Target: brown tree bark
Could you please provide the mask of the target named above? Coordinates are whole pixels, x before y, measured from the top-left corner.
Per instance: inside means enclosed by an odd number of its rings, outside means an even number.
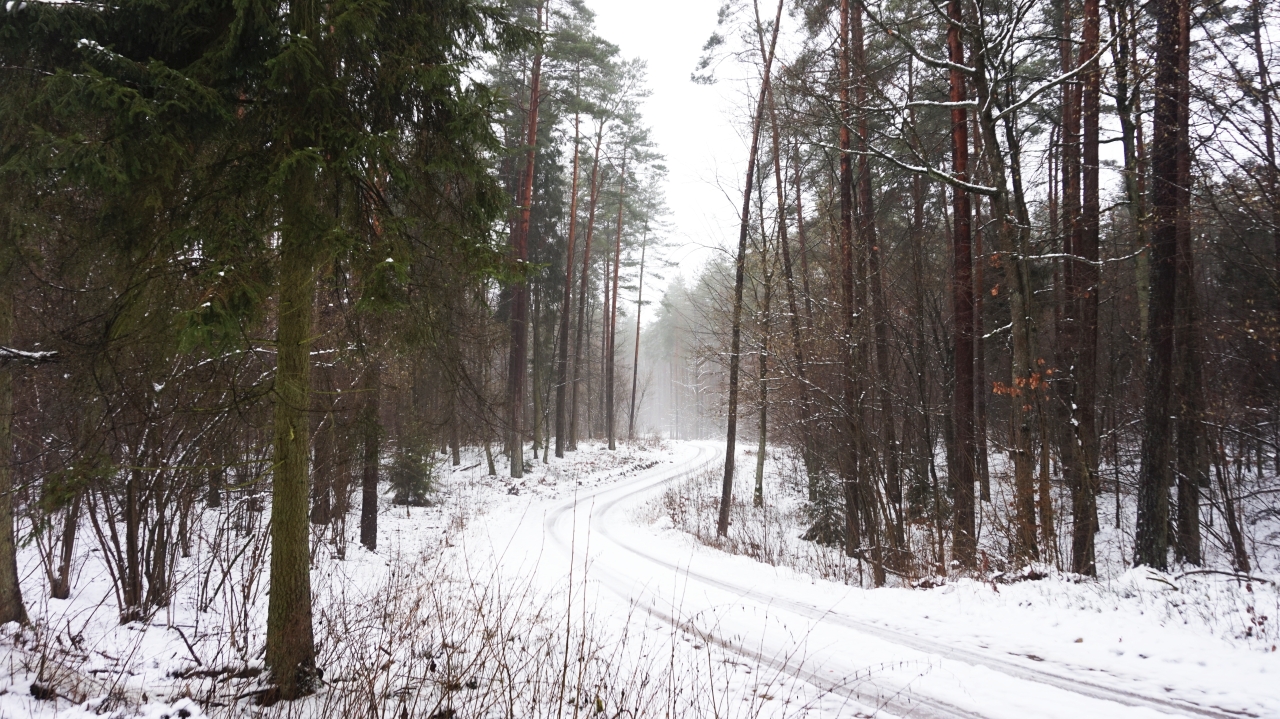
[[[363,399],[361,425],[363,450],[362,463],[360,534],[361,542],[369,551],[376,551],[377,545],[379,462],[381,429],[379,425],[380,389],[380,369],[377,359],[370,356],[366,358],[365,374],[362,387]]]
[[[843,334],[841,338],[842,378],[842,408],[845,436],[838,452],[840,477],[845,504],[845,552],[847,556],[857,556],[861,546],[859,481],[860,451],[858,406],[860,401],[854,344],[856,328],[854,241],[854,187],[851,132],[852,119],[851,82],[851,15],[850,0],[841,0],[839,28],[839,141],[840,149],[839,172],[839,253],[841,300],[840,310]]]
[[[521,278],[512,288],[510,324],[511,346],[508,370],[508,444],[511,452],[510,473],[511,478],[523,478],[523,422],[528,355],[528,319],[529,291],[526,282]],[[522,181],[518,223],[512,235],[512,256],[522,272],[529,259],[528,241],[532,204],[540,98],[541,67],[543,59],[543,52],[540,44],[532,59],[526,143],[527,151]],[[543,27],[544,4],[540,2],[537,7],[537,27],[540,32]]]
[[[59,599],[66,599],[70,597],[71,581],[70,573],[75,556],[75,542],[82,501],[82,494],[78,491],[67,509],[63,521],[63,527],[60,545],[60,556],[56,574],[50,576],[50,596]]]
[[[312,692],[316,676],[310,578],[309,495],[309,427],[312,314],[316,282],[315,257],[319,242],[311,215],[316,205],[316,178],[313,170],[298,169],[286,199],[281,237],[276,376],[274,382],[274,465],[272,478],[270,587],[265,660],[281,698],[291,700]],[[136,512],[136,490],[128,502],[129,512]]]
[[[567,446],[567,413],[566,408],[569,359],[568,353],[574,270],[574,256],[578,207],[580,112],[575,109],[571,194],[566,249],[565,278],[557,342],[559,354],[557,364],[555,432],[556,436],[555,455],[563,459]]]
[[[1079,81],[1063,82],[1061,90],[1061,139],[1060,143],[1061,195],[1060,212],[1063,261],[1059,264],[1060,272],[1055,313],[1056,320],[1057,360],[1051,383],[1055,397],[1048,404],[1056,420],[1053,432],[1044,432],[1045,440],[1056,440],[1064,476],[1071,491],[1073,510],[1073,567],[1078,556],[1087,524],[1080,524],[1085,518],[1087,476],[1077,423],[1078,390],[1082,344],[1085,340],[1081,323],[1082,290],[1081,281],[1083,266],[1079,261],[1083,239],[1083,219],[1081,203],[1081,136],[1080,131],[1082,90]],[[1062,33],[1060,43],[1060,69],[1064,74],[1077,68],[1077,56],[1074,50],[1074,22],[1070,3],[1063,3]],[[1089,58],[1082,47],[1079,59]],[[1046,542],[1046,553],[1055,549]],[[1042,456],[1049,450],[1044,446]]]
[[[741,215],[739,239],[735,268],[735,282],[730,344],[726,445],[726,456],[717,523],[717,535],[723,537],[727,535],[729,523],[735,460],[741,341],[741,317],[747,242],[750,218],[751,195],[757,162],[760,130],[763,122],[771,71],[779,30],[784,0],[779,0],[768,51],[763,58],[762,83],[755,108]]]
[[[1099,465],[1099,445],[1096,404],[1099,293],[1100,289],[1099,254],[1100,223],[1099,150],[1099,130],[1101,75],[1097,62],[1090,62],[1082,74],[1081,101],[1082,125],[1081,183],[1082,199],[1078,243],[1074,250],[1081,260],[1075,262],[1077,341],[1073,374],[1074,386],[1074,429],[1080,454],[1077,472],[1078,485],[1073,488],[1073,511],[1072,571],[1089,576],[1096,575],[1095,538],[1098,530],[1097,497],[1100,490]],[[1083,10],[1082,44],[1079,54],[1080,62],[1087,62],[1099,52],[1100,16],[1098,0],[1085,0]]]
[[[890,496],[900,495],[894,413],[889,388],[892,375],[888,352],[888,318],[884,300],[876,222],[874,194],[869,158],[870,146],[868,114],[866,110],[871,79],[866,60],[863,15],[865,4],[859,0],[857,9],[851,15],[851,61],[855,68],[854,102],[858,112],[857,229],[859,251],[868,264],[865,274],[870,292],[869,302],[859,302],[859,311],[865,313],[868,304],[875,346],[875,396],[880,409],[879,425],[884,440],[881,451],[886,461],[886,483]],[[870,465],[873,452],[863,452],[868,468],[861,475],[866,532],[871,542],[873,577],[876,586],[882,586],[885,580],[884,559],[879,510],[885,503],[876,472]],[[894,549],[902,545],[899,526],[893,516],[883,519],[892,529],[890,537]],[[859,363],[863,368],[869,364],[865,359]],[[864,412],[863,427],[868,426]]]
[[[1203,371],[1199,337],[1198,302],[1195,280],[1190,211],[1191,157],[1189,136],[1190,102],[1189,74],[1190,8],[1188,3],[1180,9],[1179,30],[1180,51],[1179,66],[1177,191],[1179,212],[1176,223],[1176,254],[1175,265],[1177,296],[1175,311],[1175,359],[1174,380],[1177,406],[1175,475],[1177,479],[1177,512],[1175,554],[1179,561],[1201,565],[1200,490],[1208,485],[1208,457],[1204,427]]]
[[[580,405],[579,396],[583,363],[582,356],[585,334],[589,334],[586,313],[586,303],[589,280],[590,259],[599,191],[600,156],[604,133],[603,121],[597,129],[589,193],[587,225],[584,246],[578,298],[578,314],[575,333],[575,347],[572,371],[573,375],[570,410],[568,450],[576,452],[577,446],[578,414]],[[590,398],[584,396],[584,401]]]
[[[619,201],[613,262],[611,299],[606,301],[607,326],[605,328],[606,355],[605,360],[605,414],[607,442],[609,450],[616,450],[615,423],[615,369],[616,365],[615,346],[617,319],[617,301],[619,284],[621,243],[623,234],[626,194],[626,182],[627,152],[624,147],[620,178]]]
[[[971,211],[968,191],[953,187],[953,213],[952,254],[953,264],[952,295],[954,318],[953,360],[954,365],[953,416],[956,451],[955,476],[951,484],[953,511],[953,559],[966,569],[976,565],[976,550],[974,483],[974,465],[975,453],[973,347],[974,307],[971,244]],[[956,105],[951,109],[953,175],[962,182],[968,182],[968,128],[967,111],[964,106]],[[959,0],[948,0],[949,23],[947,38],[950,61],[956,65],[964,65],[964,53],[961,36],[962,12]],[[954,67],[950,72],[950,102],[959,103],[966,101],[965,74]]]
[[[1150,350],[1146,373],[1134,564],[1167,569],[1171,434],[1170,413],[1172,409],[1175,306],[1177,295],[1177,241],[1180,194],[1178,189],[1180,144],[1179,130],[1182,54],[1188,50],[1181,45],[1180,19],[1188,0],[1155,0],[1151,8],[1156,21],[1153,130],[1151,144],[1152,172],[1152,274],[1148,346]]]
[[[27,624],[28,618],[22,598],[17,568],[14,511],[15,490],[11,457],[13,451],[12,424],[14,403],[12,363],[0,359],[0,624],[12,621]],[[14,333],[13,265],[17,263],[6,248],[0,248],[0,347],[8,348],[11,344]]]

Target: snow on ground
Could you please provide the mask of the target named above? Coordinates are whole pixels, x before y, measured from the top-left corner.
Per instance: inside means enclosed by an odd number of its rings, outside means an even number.
[[[765,508],[751,507],[754,456],[748,451],[740,458],[733,525],[727,542],[713,537],[721,477],[714,471],[689,478],[648,501],[636,514],[666,541],[699,558],[697,571],[712,578],[733,576],[733,584],[773,598],[776,603],[792,602],[887,631],[893,640],[935,645],[933,654],[947,656],[949,648],[977,651],[971,661],[1013,661],[1013,671],[1026,667],[1116,688],[1250,716],[1280,716],[1280,637],[1275,620],[1280,613],[1279,572],[1273,554],[1255,551],[1254,581],[1240,580],[1222,572],[1186,567],[1167,574],[1127,568],[1122,556],[1126,537],[1105,522],[1099,545],[1101,578],[1091,581],[1044,566],[1037,567],[1046,577],[1033,581],[1017,581],[1021,575],[990,570],[971,577],[932,578],[919,584],[889,577],[897,587],[869,590],[870,573],[838,550],[798,539],[808,526],[801,472],[786,452],[771,453],[765,472]],[[1253,511],[1252,536],[1273,539],[1277,528],[1266,523],[1266,511]],[[1206,538],[1209,568],[1227,569],[1225,555]],[[1131,502],[1125,497],[1121,508],[1131,522]],[[984,543],[989,552],[997,540],[989,532]]]
[[[430,507],[395,506],[382,497],[377,553],[349,541],[340,560],[328,529],[313,532],[315,627],[325,685],[316,697],[260,708],[269,550],[265,537],[269,505],[257,497],[241,497],[202,514],[190,556],[177,561],[172,601],[145,621],[120,625],[114,589],[91,531],[82,526],[70,599],[49,599],[35,548],[20,550],[20,575],[33,627],[3,626],[0,638],[0,718],[88,717],[345,716],[425,717],[574,716],[582,714],[769,716],[768,704],[800,710],[805,699],[771,679],[753,676],[753,666],[701,640],[697,633],[663,623],[616,597],[601,598],[588,577],[570,575],[569,554],[546,545],[540,522],[549,509],[580,493],[626,481],[673,461],[679,451],[656,442],[621,445],[616,453],[590,441],[567,460],[531,461],[524,479],[510,480],[499,457],[499,476],[488,476],[482,451],[466,452],[458,470],[443,466]],[[357,534],[353,512],[347,534]]]
[[[933,588],[860,588],[860,568],[837,551],[799,540],[805,522],[794,463],[783,452],[769,456],[764,510],[750,510],[752,456],[739,462],[739,500],[730,542],[714,548],[704,541],[720,485],[713,468],[724,452],[713,443],[649,442],[609,451],[592,442],[565,460],[535,461],[523,480],[487,476],[482,452],[467,452],[459,470],[443,468],[432,508],[382,505],[377,553],[350,542],[343,559],[318,531],[313,574],[316,630],[325,684],[316,697],[259,708],[266,600],[266,506],[246,498],[203,513],[190,557],[178,561],[173,601],[144,622],[119,625],[114,591],[90,531],[83,527],[72,598],[49,600],[34,549],[19,554],[33,628],[4,627],[0,640],[0,717],[359,716],[432,718],[627,716],[805,717],[866,716],[1133,716],[1202,715],[1280,716],[1277,568],[1263,552],[1258,581],[1242,582],[1217,574],[1152,574],[1122,569],[1123,534],[1103,532],[1102,580],[1086,581],[1054,571],[1038,581],[1012,581],[996,572],[932,582]],[[1275,529],[1255,521],[1253,537]]]
[[[36,549],[25,546],[20,552],[20,573],[33,629],[5,626],[0,651],[0,717],[75,716],[117,711],[123,716],[200,714],[199,706],[183,699],[189,695],[204,704],[247,704],[235,696],[255,690],[262,665],[269,556],[266,528],[270,508],[257,497],[240,497],[202,515],[190,557],[178,560],[173,601],[145,621],[120,626],[114,589],[89,526],[81,526],[70,600],[49,599]],[[369,552],[352,539],[342,561],[320,531],[315,532],[313,582],[322,666],[339,661],[335,653],[353,610],[381,605],[390,589],[405,589],[409,570],[424,572],[423,578],[456,582],[464,562],[444,560],[470,524],[498,507],[548,500],[579,486],[614,481],[661,454],[660,450],[635,447],[613,454],[592,443],[571,462],[548,465],[536,460],[523,480],[487,476],[482,452],[468,452],[459,470],[443,466],[432,508],[393,506],[386,495],[382,498],[377,552]],[[357,513],[351,514],[348,535],[356,535]],[[32,697],[32,683],[49,700]]]

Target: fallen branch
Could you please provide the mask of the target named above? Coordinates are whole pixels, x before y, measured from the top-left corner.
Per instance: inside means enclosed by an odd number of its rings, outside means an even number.
[[[43,351],[31,352],[0,346],[0,367],[13,362],[28,365],[34,365],[57,361],[59,354],[55,351]]]
[[[1179,579],[1192,575],[1211,574],[1227,576],[1239,580],[1265,583],[1274,585],[1277,582],[1263,578],[1241,573],[1209,569],[1200,569],[1183,572],[1174,578]]]

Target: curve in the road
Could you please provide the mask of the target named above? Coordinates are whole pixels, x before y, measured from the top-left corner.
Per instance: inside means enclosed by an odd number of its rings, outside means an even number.
[[[988,668],[1017,680],[1036,683],[1093,699],[1187,716],[1229,719],[1253,715],[1166,698],[1149,696],[1020,664],[1000,656],[930,640],[898,630],[858,620],[832,610],[779,597],[763,596],[749,586],[739,585],[695,571],[689,566],[680,566],[615,538],[610,528],[626,518],[614,515],[623,505],[669,483],[689,477],[715,464],[719,457],[713,448],[698,444],[696,454],[674,466],[656,468],[624,483],[599,488],[554,506],[545,519],[545,531],[555,544],[568,552],[570,545],[563,535],[566,516],[585,502],[591,502],[591,522],[599,536],[625,552],[696,582],[805,617],[810,621],[829,623],[944,660]],[[899,716],[977,718],[981,715],[947,702],[915,693],[906,695],[900,688],[880,686],[873,677],[838,681],[809,670],[792,660],[769,655],[702,629],[705,640],[832,693]],[[634,583],[621,580],[606,568],[595,566],[592,573],[611,577],[614,581],[603,582],[613,591],[660,620],[679,628],[691,625],[676,615],[674,607],[668,612],[632,594]]]

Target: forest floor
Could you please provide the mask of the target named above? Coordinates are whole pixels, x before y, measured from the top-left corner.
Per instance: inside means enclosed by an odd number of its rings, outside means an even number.
[[[265,621],[268,506],[246,497],[200,514],[189,556],[176,561],[171,600],[144,621],[120,625],[114,586],[89,527],[83,527],[70,600],[49,600],[38,553],[28,545],[20,553],[23,588],[34,625],[0,629],[0,717],[178,716],[415,717],[438,719],[504,717],[833,717],[837,716],[1014,717],[1280,716],[1280,597],[1276,556],[1258,545],[1253,582],[1182,569],[1164,575],[1124,569],[1125,535],[1102,524],[1099,580],[1085,580],[1044,565],[1029,573],[987,571],[967,577],[891,578],[889,588],[869,589],[869,572],[837,551],[797,539],[805,528],[804,489],[790,457],[772,452],[766,462],[764,508],[750,507],[755,457],[745,451],[738,464],[737,501],[729,543],[712,539],[722,446],[712,442],[622,444],[616,453],[591,442],[565,460],[535,461],[523,480],[487,476],[481,453],[466,453],[460,468],[440,467],[433,507],[382,506],[377,553],[348,542],[340,559],[333,528],[316,528],[313,576],[316,633],[324,682],[318,694],[300,702],[259,707]],[[990,509],[984,547],[999,556],[999,513]],[[1275,519],[1255,516],[1250,535],[1275,541]],[[1208,567],[1221,568],[1221,557],[1211,551]]]

